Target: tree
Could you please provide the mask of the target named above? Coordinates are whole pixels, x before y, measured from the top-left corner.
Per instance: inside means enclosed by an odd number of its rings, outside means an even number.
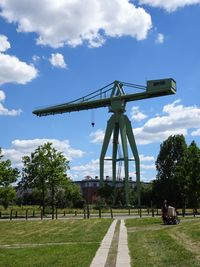
[[[56,199],[58,207],[62,208],[69,207],[79,208],[83,208],[85,202],[84,201],[80,191],[80,187],[75,184],[68,178],[67,178],[64,185],[63,186],[58,192],[56,196]]]
[[[197,212],[198,205],[200,201],[200,150],[197,146],[195,142],[196,141],[192,141],[187,150],[185,157],[183,157],[182,161],[179,168],[177,170],[177,176],[179,177],[179,181],[182,182],[181,185],[181,191],[183,198],[183,202],[184,206],[187,202],[191,208],[192,206]]]
[[[61,152],[57,152],[56,148],[53,148],[51,143],[47,143],[42,146],[40,146],[32,153],[30,157],[26,155],[23,159],[24,166],[22,170],[22,180],[20,183],[21,186],[26,189],[29,188],[37,189],[40,193],[41,197],[41,205],[43,208],[43,214],[45,214],[45,210],[47,194],[49,191],[51,198],[51,202],[53,218],[54,218],[54,210],[56,202],[56,194],[58,191],[66,182],[67,177],[66,173],[69,168],[69,162],[64,156]]]
[[[156,179],[153,184],[153,189],[154,201],[161,204],[164,199],[168,199],[171,204],[177,205],[177,201],[180,201],[180,182],[177,181],[177,169],[180,165],[187,152],[187,146],[183,135],[175,135],[171,136],[161,144],[159,154],[157,158],[156,163],[157,174]]]
[[[2,152],[0,147],[0,199],[5,209],[7,209],[7,208],[9,204],[14,198],[16,194],[16,193],[13,187],[12,188],[12,183],[16,182],[17,179],[19,175],[19,172],[17,168],[12,168],[10,160],[7,160],[3,161],[2,159],[3,157]]]

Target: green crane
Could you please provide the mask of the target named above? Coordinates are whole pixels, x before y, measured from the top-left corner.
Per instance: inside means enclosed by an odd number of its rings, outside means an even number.
[[[132,129],[131,122],[125,114],[125,110],[127,102],[151,98],[169,95],[176,93],[176,82],[171,78],[168,79],[154,80],[147,81],[147,85],[145,86],[118,81],[115,81],[92,93],[70,102],[39,109],[33,111],[33,114],[40,116],[52,115],[91,109],[104,107],[108,107],[109,112],[113,113],[108,121],[103,142],[100,158],[100,185],[102,186],[104,182],[104,166],[105,156],[112,136],[113,134],[112,155],[112,175],[113,183],[115,186],[116,180],[117,170],[116,166],[118,161],[124,161],[124,173],[126,205],[129,206],[129,163],[132,159],[128,156],[128,142],[129,144],[135,161],[136,177],[136,181],[138,200],[138,206],[140,206],[140,161],[135,140]],[[119,136],[121,136],[121,140],[123,156],[117,159],[117,152],[119,144]],[[138,91],[135,93],[125,93],[125,88],[130,88]]]

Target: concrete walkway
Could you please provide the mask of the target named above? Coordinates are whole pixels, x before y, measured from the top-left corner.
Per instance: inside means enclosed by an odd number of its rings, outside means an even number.
[[[118,249],[116,264],[116,267],[129,267],[131,266],[131,262],[129,254],[128,245],[127,234],[127,230],[123,219],[122,221],[121,219],[120,230],[119,236]]]
[[[91,267],[104,267],[104,266],[106,262],[109,251],[111,244],[114,233],[117,220],[114,220],[111,225],[103,239],[99,248],[96,253],[95,257],[94,257],[92,262],[90,266]]]
[[[111,225],[108,231],[104,237],[99,248],[96,253],[95,257],[94,257],[90,267],[103,267],[105,266],[109,251],[113,237],[117,221],[118,220],[114,220]],[[116,267],[129,267],[131,266],[130,261],[131,263],[129,254],[127,236],[127,230],[125,226],[124,220],[121,220],[119,238],[117,255],[116,255]],[[115,267],[115,266],[111,266],[111,267]]]

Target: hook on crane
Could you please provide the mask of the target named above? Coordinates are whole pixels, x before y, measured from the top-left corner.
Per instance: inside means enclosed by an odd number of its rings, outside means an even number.
[[[95,113],[93,109],[91,111],[91,126],[94,127],[95,125]]]

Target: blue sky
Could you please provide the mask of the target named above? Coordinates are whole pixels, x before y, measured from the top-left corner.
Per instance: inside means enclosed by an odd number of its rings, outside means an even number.
[[[98,160],[106,124],[109,116],[107,108],[72,113],[38,118],[31,113],[37,107],[67,102],[88,94],[117,79],[122,81],[145,85],[147,80],[173,77],[177,82],[177,95],[127,103],[127,114],[131,120],[141,160],[141,176],[143,181],[148,181],[155,178],[155,160],[159,151],[160,144],[171,134],[184,134],[188,144],[194,139],[200,147],[200,81],[199,77],[200,69],[200,55],[199,51],[200,43],[200,1],[184,0],[142,0],[138,1],[118,0],[61,0],[55,1],[47,0],[43,1],[35,0],[0,0],[0,145],[6,158],[10,158],[14,166],[21,168],[21,157],[28,154],[44,142],[51,141],[57,149],[62,151],[70,161],[72,179],[79,180],[88,175],[94,176],[98,174]],[[110,166],[106,165],[105,175],[110,175]],[[130,167],[130,176],[134,177],[134,166]],[[91,127],[91,119],[95,117],[95,128]]]

